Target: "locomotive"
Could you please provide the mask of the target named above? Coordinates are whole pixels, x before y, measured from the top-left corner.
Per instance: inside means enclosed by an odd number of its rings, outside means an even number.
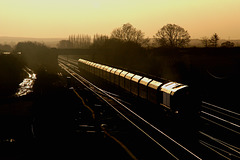
[[[90,73],[126,90],[126,91],[131,93],[136,96],[146,100],[157,105],[160,105],[168,109],[172,112],[177,114],[183,112],[190,107],[189,100],[189,86],[179,83],[171,81],[164,81],[160,82],[137,74],[131,73],[127,71],[112,67],[93,62],[83,59],[79,59],[78,64],[79,70],[85,72]]]

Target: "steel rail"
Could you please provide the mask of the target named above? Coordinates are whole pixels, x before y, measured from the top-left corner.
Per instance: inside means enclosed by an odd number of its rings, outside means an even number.
[[[204,141],[200,140],[199,143],[207,148],[211,150],[220,156],[226,159],[231,160],[230,158],[224,155],[215,149],[217,149],[220,150],[214,146],[209,144]]]
[[[163,146],[147,133],[140,127],[132,121],[121,112],[115,107],[105,99],[101,96],[95,91],[90,87],[88,86],[77,77],[70,72],[66,69],[64,70],[67,72],[83,85],[86,87],[96,95],[100,98],[111,107],[119,114],[134,126],[143,133],[155,143],[163,149],[174,158],[178,160],[180,158],[178,158],[172,153]]]
[[[240,135],[240,132],[234,130],[228,127],[218,123],[209,119],[202,116],[199,117],[201,118],[216,125],[221,127],[225,129]]]
[[[240,155],[240,150],[239,152],[240,148],[227,143],[219,139],[215,138],[204,132],[200,131],[198,132],[203,135],[216,142],[229,149],[235,152]]]
[[[224,108],[222,107],[220,107],[216,105],[214,105],[210,103],[203,101],[202,102],[202,103],[213,107],[216,108],[217,108],[224,111],[231,113],[235,115],[240,116],[240,113],[235,112]]]
[[[107,93],[112,95],[116,97],[118,97],[120,96],[114,93],[109,92],[98,87],[89,81],[82,77],[80,78],[85,81],[85,82],[89,84],[98,90],[104,93]],[[62,63],[64,63],[63,61]],[[68,67],[69,67],[69,66],[68,65]],[[78,67],[77,68],[78,70]]]
[[[209,103],[204,101],[202,101],[203,105],[202,106],[202,110],[199,112],[201,113],[200,118],[201,118],[216,125],[233,132],[239,134],[240,134],[238,130],[240,127],[239,123],[238,125],[239,120],[238,116],[237,118],[238,113],[215,105]]]
[[[240,116],[238,119],[239,113],[220,107],[204,101],[202,101],[202,107],[211,111],[227,117],[230,118],[234,119],[238,121],[240,120]],[[115,98],[110,95],[108,95],[108,93],[111,94],[111,92],[107,92],[108,91],[104,92],[104,94],[112,99],[115,99],[115,103],[116,102],[123,107],[140,119],[147,124],[166,137],[169,139],[171,139],[171,137],[168,138],[168,135],[164,135],[166,133],[164,133],[160,130],[144,119],[130,109],[120,102],[118,102],[122,100],[120,99],[116,100]],[[229,121],[223,118],[212,114],[205,111],[202,111],[200,112],[211,117],[217,119],[221,121],[232,125],[236,127],[240,127],[240,125],[237,124]],[[239,132],[238,132],[220,124],[214,121],[207,119],[206,117],[200,116],[202,118],[224,128],[239,134]],[[200,143],[206,147],[208,144],[208,147],[212,147],[213,150],[214,146],[212,146],[209,144],[203,141]],[[70,63],[74,65],[77,65],[77,61],[72,61],[71,59],[69,63]],[[174,140],[172,141],[175,141],[177,145],[179,143]],[[227,143],[228,147],[232,145],[228,144]],[[183,149],[186,147],[182,147]],[[98,88],[101,90],[103,89]],[[62,60],[65,61],[67,60]],[[113,93],[112,95],[114,96]],[[181,145],[180,143],[179,146]],[[222,145],[224,146],[223,143]],[[235,147],[234,145],[233,147]],[[216,147],[215,149],[217,149]]]
[[[137,114],[130,109],[126,106],[110,95],[108,93],[104,92],[103,92],[105,95],[112,99],[120,105],[126,109],[134,115],[140,119],[148,125],[150,126],[158,132],[160,133],[170,140],[183,149],[189,153],[193,156],[198,159],[202,159],[196,155],[186,148],[179,143],[177,142],[172,138],[147,121]],[[102,99],[115,110],[122,116],[131,123],[142,132],[157,144],[171,155],[175,158],[178,159],[177,157],[176,157],[169,151],[164,147],[148,134],[133,122],[118,110],[107,101],[108,100]],[[71,74],[74,78],[79,79],[75,77],[77,76]],[[94,92],[90,87],[89,89]],[[98,93],[94,93],[96,94],[99,96],[101,96],[97,94]],[[83,79],[85,80],[84,77]],[[101,88],[100,90],[102,90]],[[76,75],[76,72],[75,73]]]
[[[209,116],[224,122],[234,126],[240,128],[240,126],[236,124],[231,122],[219,117],[204,111],[201,111],[201,113],[202,113]]]
[[[215,109],[213,109],[209,107],[203,105],[200,107],[204,107],[203,108],[211,111],[222,115],[236,120],[239,121],[240,121],[240,118],[237,118],[228,114],[222,112]]]

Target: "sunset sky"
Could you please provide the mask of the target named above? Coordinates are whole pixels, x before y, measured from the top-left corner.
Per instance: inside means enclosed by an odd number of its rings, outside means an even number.
[[[19,37],[50,38],[65,38],[72,34],[87,34],[92,35],[96,33],[110,35],[113,29],[121,26],[125,23],[130,23],[135,27],[143,31],[146,37],[151,37],[163,26],[170,23],[176,24],[184,28],[188,31],[192,38],[200,38],[206,36],[210,37],[212,35],[216,32],[222,39],[240,39],[240,0],[0,0],[0,36]]]

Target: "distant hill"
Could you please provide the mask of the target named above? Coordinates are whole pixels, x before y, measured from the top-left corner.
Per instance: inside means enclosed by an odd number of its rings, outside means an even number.
[[[49,47],[56,47],[58,42],[61,40],[65,39],[67,38],[35,38],[19,37],[1,37],[0,35],[0,44],[8,44],[12,46],[16,45],[19,42],[31,41],[43,43]]]
[[[33,41],[43,43],[49,47],[54,48],[52,47],[57,47],[57,45],[59,41],[67,39],[68,38],[36,38],[18,37],[1,37],[0,35],[0,44],[8,44],[12,46],[16,45],[19,42],[29,41]],[[191,39],[190,44],[189,42],[189,47],[203,47],[201,40],[202,39]],[[235,46],[240,47],[240,39],[238,40],[229,40],[235,44]],[[220,39],[218,45],[220,46],[222,42],[228,41],[228,40]]]

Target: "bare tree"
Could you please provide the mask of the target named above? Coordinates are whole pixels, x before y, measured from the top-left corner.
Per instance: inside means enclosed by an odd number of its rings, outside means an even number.
[[[213,35],[210,39],[209,41],[211,46],[213,47],[217,47],[219,39],[220,39],[218,35],[217,34],[216,32],[214,35],[213,33]]]
[[[235,46],[234,42],[227,41],[222,43],[221,42],[221,47],[229,48],[233,48]]]
[[[90,47],[91,43],[91,36],[82,34],[77,34],[79,35],[73,35],[69,36],[69,42],[71,43],[73,48],[80,48],[85,49]]]
[[[59,41],[59,43],[57,45],[58,48],[72,48],[73,46],[73,44],[68,40],[63,40]]]
[[[158,31],[154,37],[156,41],[160,46],[165,47],[185,47],[190,41],[190,36],[187,31],[183,28],[175,24],[168,24],[164,26],[159,30]]]
[[[9,51],[9,52],[13,50],[13,49],[10,45],[6,44],[2,45],[1,43],[0,45],[0,51]]]
[[[144,33],[140,30],[138,30],[131,25],[130,23],[127,23],[122,26],[122,27],[114,29],[111,34],[111,38],[114,38],[119,39],[123,41],[127,41],[126,42],[130,41],[141,44],[144,40]]]
[[[208,37],[203,37],[202,36],[201,41],[204,47],[209,47],[210,43],[210,41]]]
[[[106,41],[110,38],[106,35],[103,35],[95,34],[93,38],[93,42],[91,47],[94,48],[99,48],[100,46],[100,48],[105,46],[106,45]]]

